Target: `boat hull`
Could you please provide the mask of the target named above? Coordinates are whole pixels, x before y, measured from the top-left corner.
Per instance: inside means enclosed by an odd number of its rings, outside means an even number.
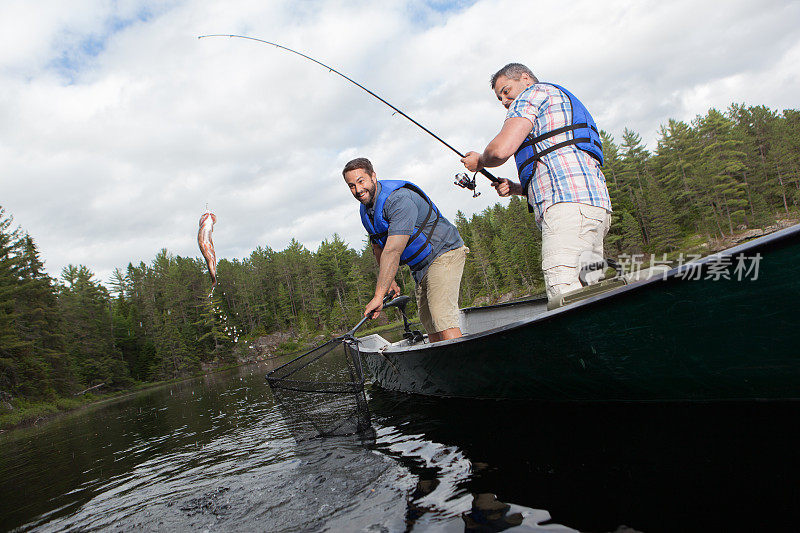
[[[706,258],[693,267],[702,279],[686,279],[687,269],[674,268],[662,279],[649,279],[566,307],[541,313],[536,317],[449,341],[403,348],[387,347],[379,351],[364,344],[361,354],[377,385],[390,390],[439,396],[591,401],[631,401],[767,399],[800,399],[800,355],[797,306],[800,296],[800,279],[797,266],[800,255],[800,225],[725,251],[719,257],[761,256],[757,279],[705,279],[712,271],[714,261]]]

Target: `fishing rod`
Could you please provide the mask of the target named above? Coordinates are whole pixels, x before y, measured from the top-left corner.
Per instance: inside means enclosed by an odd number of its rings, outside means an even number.
[[[274,46],[300,56],[316,63],[347,80],[382,102],[417,126],[443,144],[462,158],[466,156],[430,130],[390,103],[383,98],[346,75],[331,67],[307,55],[276,43],[257,38],[241,35],[221,34],[199,35],[198,39],[209,37],[222,37],[237,38],[251,40]],[[456,176],[460,179],[454,183],[460,186],[474,191],[475,187],[475,174],[471,179],[463,173]],[[478,171],[494,183],[500,182],[499,179],[485,169]],[[474,193],[475,196],[480,193]]]

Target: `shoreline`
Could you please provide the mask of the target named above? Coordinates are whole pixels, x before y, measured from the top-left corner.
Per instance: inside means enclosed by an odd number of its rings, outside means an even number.
[[[81,411],[100,404],[123,398],[151,389],[173,383],[178,383],[249,365],[262,363],[268,360],[301,354],[314,346],[304,346],[301,350],[285,353],[280,353],[264,358],[256,358],[242,361],[236,364],[216,366],[205,364],[202,371],[187,377],[155,382],[146,382],[137,384],[130,388],[103,394],[94,394],[89,392],[81,398],[71,397],[61,397],[51,401],[31,402],[27,406],[17,408],[12,412],[0,416],[0,438],[19,430],[35,427],[40,423],[46,423],[64,415]],[[397,320],[365,330],[366,334],[375,333],[396,327],[402,327],[402,320]],[[4,419],[20,418],[11,422]],[[15,411],[22,412],[15,416]]]
[[[4,418],[12,418],[13,412],[0,416],[0,438],[15,431],[38,426],[40,422],[48,422],[67,414],[78,412],[87,408],[123,398],[151,389],[174,383],[178,383],[221,372],[242,366],[259,362],[260,361],[248,361],[240,364],[221,367],[182,378],[137,384],[130,388],[99,395],[88,393],[81,399],[73,397],[62,397],[51,401],[31,402],[27,406],[16,408],[22,411],[21,419],[13,422],[6,422]],[[26,410],[32,411],[28,414],[24,414]]]

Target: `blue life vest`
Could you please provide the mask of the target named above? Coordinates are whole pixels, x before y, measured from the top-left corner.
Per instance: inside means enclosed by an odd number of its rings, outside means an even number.
[[[528,183],[535,173],[537,161],[551,152],[573,144],[593,157],[603,166],[602,142],[595,122],[586,108],[574,95],[559,85],[547,83],[561,90],[570,100],[572,112],[571,124],[551,131],[546,131],[535,137],[531,134],[520,146],[515,154],[515,160],[523,190],[527,190]],[[541,150],[537,149],[537,144],[544,140],[569,131],[573,131],[573,138]]]
[[[430,241],[431,237],[440,217],[439,211],[425,193],[417,186],[410,182],[399,180],[379,180],[381,189],[373,204],[374,209],[373,220],[368,217],[366,205],[360,204],[360,214],[362,223],[370,236],[371,240],[383,248],[385,248],[389,225],[383,214],[384,204],[392,192],[404,187],[418,193],[429,205],[428,213],[420,226],[415,226],[415,232],[410,236],[400,259],[400,264],[407,264],[412,268],[431,254],[432,248]],[[436,217],[428,234],[423,231],[432,215]]]

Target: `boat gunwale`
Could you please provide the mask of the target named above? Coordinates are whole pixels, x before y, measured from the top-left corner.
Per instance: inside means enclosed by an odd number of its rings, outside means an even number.
[[[463,312],[470,312],[483,311],[489,309],[496,309],[523,304],[528,304],[536,302],[547,302],[546,296],[540,295],[507,302],[499,303],[486,306],[473,306],[460,309]]]

